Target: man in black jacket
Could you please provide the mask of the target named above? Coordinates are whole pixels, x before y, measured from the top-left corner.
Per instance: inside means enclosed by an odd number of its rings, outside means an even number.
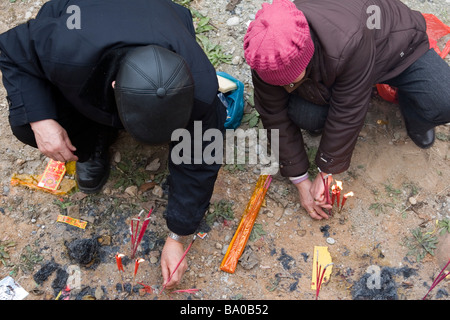
[[[77,161],[77,180],[81,191],[98,192],[107,180],[109,167],[108,150],[117,130],[124,129],[139,141],[150,144],[170,143],[171,150],[176,142],[170,142],[173,129],[186,128],[194,140],[194,121],[201,121],[203,131],[212,128],[222,130],[227,111],[217,97],[218,84],[215,70],[195,39],[195,32],[189,10],[168,0],[129,0],[54,0],[43,5],[37,17],[0,35],[0,66],[9,104],[9,120],[14,135],[23,142],[38,148],[44,155],[59,161]],[[178,284],[187,266],[185,260],[169,283],[166,283],[184,252],[180,237],[194,234],[208,206],[220,164],[209,165],[192,160],[176,165],[169,156],[169,182],[170,190],[166,216],[169,234],[161,256],[162,274],[168,289]]]

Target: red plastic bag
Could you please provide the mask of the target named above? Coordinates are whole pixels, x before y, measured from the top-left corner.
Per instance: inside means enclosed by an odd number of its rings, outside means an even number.
[[[446,44],[442,52],[437,45],[437,41],[443,37],[450,33],[450,26],[446,25],[435,16],[431,14],[424,14],[423,15],[426,21],[427,29],[427,34],[429,38],[430,44],[430,48],[434,48],[437,53],[444,59],[450,51],[450,39]]]
[[[444,59],[450,52],[450,39],[446,44],[442,51],[439,48],[437,44],[438,40],[450,33],[450,26],[446,25],[435,16],[433,14],[429,14],[423,13],[426,23],[427,29],[426,31],[429,39],[430,47],[434,49],[438,53],[440,57]],[[377,90],[380,96],[385,100],[394,103],[398,104],[397,89],[386,84],[376,84]]]

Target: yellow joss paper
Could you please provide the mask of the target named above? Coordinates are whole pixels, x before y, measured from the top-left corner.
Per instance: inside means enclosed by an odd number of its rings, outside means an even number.
[[[320,275],[326,267],[325,273],[323,277],[323,282],[327,282],[329,280],[332,270],[332,259],[327,247],[323,246],[314,246],[313,270],[312,275],[311,285],[311,289],[315,290],[317,283],[317,272],[320,267]]]
[[[220,267],[221,270],[230,273],[234,273],[236,267],[239,259],[243,252],[253,227],[255,221],[261,207],[269,186],[272,179],[270,175],[261,175],[258,180],[256,186],[249,202],[248,203],[237,229],[228,248]]]
[[[76,181],[63,176],[62,171],[71,176],[75,175],[75,162],[70,162],[65,165],[65,169],[58,164],[56,166],[52,159],[47,165],[46,169],[42,175],[19,174],[15,173],[11,178],[11,185],[15,186],[20,185],[28,187],[28,188],[42,190],[57,195],[64,195],[76,188]]]

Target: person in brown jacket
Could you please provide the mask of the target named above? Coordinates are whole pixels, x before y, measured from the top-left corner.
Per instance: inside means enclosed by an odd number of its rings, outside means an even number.
[[[429,45],[425,21],[421,13],[410,9],[399,0],[374,0],[370,2],[355,0],[295,0],[273,0],[272,4],[264,3],[249,26],[244,39],[245,58],[252,70],[255,104],[265,129],[279,129],[279,158],[281,176],[289,177],[298,189],[301,203],[311,217],[316,219],[329,218],[324,210],[332,207],[326,203],[321,175],[331,180],[331,174],[338,174],[348,169],[359,132],[363,126],[374,84],[385,83],[397,88],[399,103],[409,137],[421,148],[428,148],[434,143],[434,127],[450,122],[450,67]],[[309,163],[300,128],[313,133],[322,134],[315,161],[321,173],[312,182],[308,178]]]

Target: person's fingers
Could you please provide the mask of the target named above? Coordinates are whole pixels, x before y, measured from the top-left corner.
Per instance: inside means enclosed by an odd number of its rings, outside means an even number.
[[[76,151],[76,148],[72,143],[66,131],[64,131],[63,135],[63,139],[68,149],[73,152]]]
[[[321,218],[328,219],[329,217],[327,213],[325,213],[325,212],[321,207],[318,207],[316,210],[317,216],[318,214]]]
[[[309,214],[311,218],[318,220],[320,220],[323,218],[319,215],[318,215],[314,209],[310,209],[312,210],[308,211],[308,215]]]
[[[319,206],[315,205],[317,206],[312,207],[307,210],[309,215],[314,219],[319,220],[324,219],[328,219],[329,217],[327,213]]]
[[[166,260],[161,260],[161,269],[163,280],[163,284],[165,284],[169,278],[170,274],[170,272],[165,261]]]
[[[167,289],[171,289],[177,286],[179,283],[181,279],[178,269],[172,276],[172,277],[166,280],[164,284],[164,285]]]
[[[63,162],[76,161],[78,160],[78,157],[72,153],[73,152],[68,149],[67,149],[61,153],[62,155],[63,160],[59,160]]]
[[[316,194],[313,199],[315,199],[313,200],[317,203],[320,203],[325,201],[325,198],[323,194]]]
[[[183,275],[187,268],[187,265],[185,261],[182,261],[179,266],[177,270],[174,272],[169,268],[167,268],[168,272],[167,273],[167,277],[163,276],[164,281],[164,285],[167,289],[171,289],[177,286],[181,281]]]

